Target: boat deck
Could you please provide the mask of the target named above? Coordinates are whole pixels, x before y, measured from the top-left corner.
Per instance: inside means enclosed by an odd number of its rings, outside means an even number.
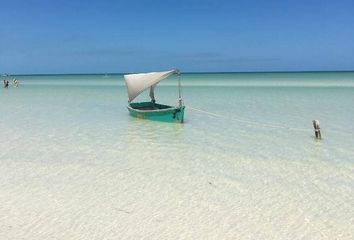
[[[147,110],[145,111],[154,110],[159,110],[173,108],[172,106],[155,103],[149,102],[140,102],[138,103],[130,103],[130,107],[137,110]]]

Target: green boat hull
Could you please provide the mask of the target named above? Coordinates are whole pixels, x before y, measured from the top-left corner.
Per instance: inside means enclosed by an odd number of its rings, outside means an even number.
[[[179,107],[175,107],[156,103],[150,102],[140,102],[138,103],[130,103],[127,107],[130,113],[130,115],[137,118],[153,120],[154,121],[168,122],[172,122],[183,123],[184,121],[184,111],[185,107],[183,106]]]

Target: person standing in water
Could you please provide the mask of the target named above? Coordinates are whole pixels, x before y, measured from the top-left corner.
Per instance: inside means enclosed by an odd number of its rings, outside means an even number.
[[[14,87],[18,87],[19,83],[17,79],[15,77],[13,80],[13,85]]]
[[[3,84],[4,86],[2,87],[7,88],[8,88],[9,84],[9,81],[5,79],[3,80]]]

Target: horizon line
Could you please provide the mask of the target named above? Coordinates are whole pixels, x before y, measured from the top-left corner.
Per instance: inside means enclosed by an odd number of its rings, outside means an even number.
[[[354,70],[301,70],[297,71],[190,71],[182,72],[182,74],[201,74],[205,73],[212,74],[228,74],[237,73],[241,74],[248,73],[250,74],[255,73],[308,73],[319,73],[324,72],[322,73],[331,72],[354,72]],[[15,76],[38,75],[122,75],[132,73],[137,73],[139,72],[87,72],[85,73],[24,73],[16,74],[18,73],[12,74],[4,73],[0,76],[2,77]],[[138,73],[144,73],[149,71],[141,71]]]

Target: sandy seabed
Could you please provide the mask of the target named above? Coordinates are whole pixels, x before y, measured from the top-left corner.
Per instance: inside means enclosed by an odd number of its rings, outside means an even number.
[[[236,171],[232,177],[219,177],[206,172],[198,171],[197,166],[190,167],[168,161],[163,165],[163,160],[141,159],[136,161],[132,161],[124,167],[110,166],[83,166],[76,164],[61,165],[57,164],[23,163],[0,164],[0,239],[353,239],[353,205],[354,199],[352,189],[343,187],[339,189],[329,187],[332,182],[345,181],[341,175],[335,173],[325,166],[304,166],[274,160],[270,166],[258,161],[240,160],[228,166]],[[301,168],[312,174],[301,172]],[[351,174],[345,170],[340,173]]]

